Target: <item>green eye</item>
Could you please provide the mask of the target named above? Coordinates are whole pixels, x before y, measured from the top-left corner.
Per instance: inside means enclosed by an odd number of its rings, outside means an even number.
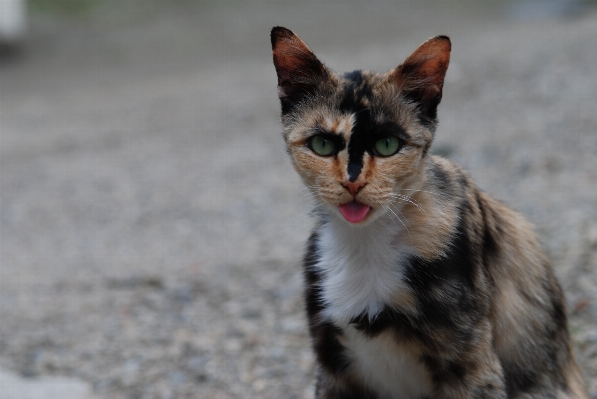
[[[334,143],[330,140],[320,135],[316,135],[311,138],[309,142],[310,148],[317,154],[321,156],[327,156],[332,155],[335,151],[335,147]]]
[[[379,140],[375,142],[374,148],[376,155],[386,157],[393,155],[400,149],[400,143],[398,138],[394,136],[389,136]]]

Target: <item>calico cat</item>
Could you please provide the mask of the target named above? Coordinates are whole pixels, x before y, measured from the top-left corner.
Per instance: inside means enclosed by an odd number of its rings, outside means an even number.
[[[398,67],[382,74],[360,70],[340,75],[327,68],[292,31],[277,26],[270,32],[282,111],[283,135],[291,161],[315,200],[317,224],[309,239],[304,260],[306,308],[317,365],[316,399],[363,398],[375,399],[511,398],[588,398],[571,346],[562,291],[530,226],[521,216],[478,189],[460,166],[428,152],[437,126],[437,112],[452,44],[446,35],[428,39]]]

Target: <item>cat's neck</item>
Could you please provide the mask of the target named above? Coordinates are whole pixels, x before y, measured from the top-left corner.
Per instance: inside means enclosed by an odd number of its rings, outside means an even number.
[[[319,233],[319,261],[316,266],[324,276],[322,284],[322,298],[327,305],[324,311],[324,316],[332,320],[339,326],[347,326],[354,316],[365,315],[373,318],[380,312],[399,288],[404,284],[403,280],[402,259],[406,259],[411,249],[406,245],[401,245],[396,241],[397,233],[396,227],[381,218],[363,226],[347,226],[347,222],[334,217],[321,226]]]

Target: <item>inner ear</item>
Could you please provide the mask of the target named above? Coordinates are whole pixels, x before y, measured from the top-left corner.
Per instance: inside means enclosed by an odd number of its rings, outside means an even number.
[[[441,99],[444,80],[450,59],[451,45],[450,39],[446,36],[437,36],[428,40],[421,45],[400,65],[392,72],[392,77],[395,83],[405,97],[419,105],[425,116],[435,119],[436,114],[436,109]]]
[[[274,27],[271,32],[271,39],[273,56],[273,60],[276,70],[278,79],[279,95],[282,102],[283,113],[285,106],[290,107],[306,95],[313,93],[319,81],[327,76],[327,70],[304,42],[290,30],[282,27]]]

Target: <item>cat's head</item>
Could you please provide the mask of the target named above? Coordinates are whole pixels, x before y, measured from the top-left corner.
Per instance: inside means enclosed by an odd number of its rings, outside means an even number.
[[[443,81],[449,62],[451,43],[447,36],[438,36],[427,40],[399,66],[383,74],[366,71],[356,71],[339,75],[322,64],[303,41],[290,30],[276,26],[271,32],[273,57],[278,79],[278,91],[282,109],[283,132],[288,152],[295,168],[318,202],[330,212],[352,223],[364,224],[392,210],[403,189],[417,187],[423,177],[424,161],[433,138],[437,121],[436,113],[442,94]]]

